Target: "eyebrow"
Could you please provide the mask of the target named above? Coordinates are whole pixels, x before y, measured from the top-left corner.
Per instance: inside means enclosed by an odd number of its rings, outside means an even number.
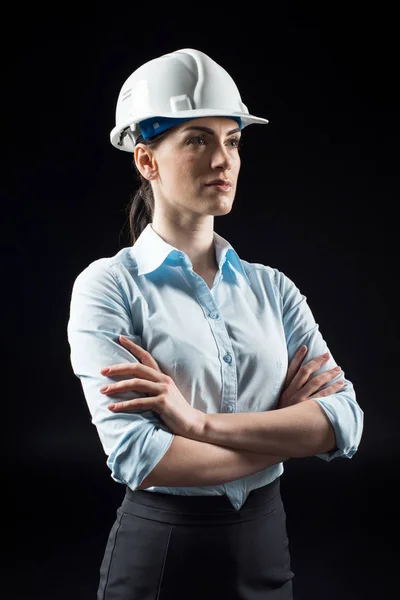
[[[210,128],[206,127],[196,126],[190,126],[182,130],[182,133],[187,131],[190,130],[194,130],[201,131],[211,134],[209,135],[214,135],[215,131]],[[236,128],[231,130],[227,132],[226,136],[232,135],[234,133],[240,132],[240,126]]]

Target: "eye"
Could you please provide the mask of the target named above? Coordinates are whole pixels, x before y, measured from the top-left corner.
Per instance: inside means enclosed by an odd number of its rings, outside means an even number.
[[[205,140],[204,136],[200,135],[197,135],[190,138],[187,143],[190,144],[199,145],[203,145],[205,144]]]
[[[240,137],[233,137],[235,138],[230,138],[227,142],[227,143],[231,148],[240,149],[242,145],[242,142]]]

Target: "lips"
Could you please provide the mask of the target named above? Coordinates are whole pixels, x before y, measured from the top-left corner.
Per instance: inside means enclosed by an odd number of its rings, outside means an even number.
[[[232,182],[229,180],[218,179],[213,181],[206,184],[207,187],[215,187],[222,190],[226,191],[230,190],[232,186]]]

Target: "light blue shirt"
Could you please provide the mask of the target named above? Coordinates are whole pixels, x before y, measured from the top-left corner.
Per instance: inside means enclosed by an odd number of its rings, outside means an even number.
[[[228,241],[214,231],[215,252],[219,268],[211,289],[193,270],[191,261],[186,254],[164,241],[148,224],[134,245],[122,249],[113,256],[95,260],[79,273],[73,284],[67,330],[73,372],[80,380],[93,423],[96,427],[114,480],[135,490],[166,453],[175,435],[153,411],[114,413],[106,408],[110,402],[144,396],[138,392],[125,392],[108,397],[99,391],[103,385],[132,377],[106,378],[99,370],[108,365],[138,361],[135,357],[119,343],[118,336],[124,335],[149,351],[164,373],[170,376],[190,405],[206,413],[259,412],[274,409],[277,405],[290,360],[302,343],[309,347],[305,362],[329,350],[304,296],[290,279],[277,269],[241,259]],[[317,399],[335,429],[337,447],[333,452],[315,455],[328,462],[337,457],[351,458],[357,450],[363,430],[363,412],[356,401],[354,388],[343,372],[334,380],[343,379],[346,384],[337,393]],[[241,479],[218,485],[195,487],[150,487],[145,491],[187,495],[227,495],[235,509],[241,509],[250,491],[270,483],[284,472],[283,462]],[[316,374],[337,365],[332,356]]]

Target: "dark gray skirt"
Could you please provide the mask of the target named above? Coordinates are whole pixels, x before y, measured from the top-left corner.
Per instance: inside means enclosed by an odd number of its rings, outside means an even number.
[[[280,493],[280,477],[270,484],[251,492],[242,508],[238,512],[226,496],[181,496],[127,489],[109,536],[100,570],[100,578],[97,600],[293,600],[292,578],[285,512]]]

